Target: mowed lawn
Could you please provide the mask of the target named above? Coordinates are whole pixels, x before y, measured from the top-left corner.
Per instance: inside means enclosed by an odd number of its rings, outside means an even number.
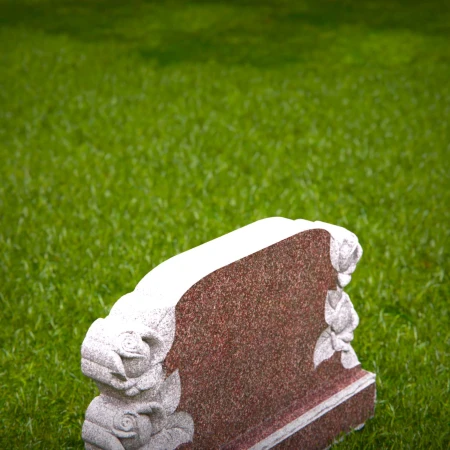
[[[250,223],[271,216],[319,220],[344,226],[357,234],[365,252],[347,290],[361,319],[353,343],[364,368],[377,373],[378,395],[375,418],[336,445],[336,449],[447,449],[450,441],[449,374],[450,322],[449,318],[450,176],[450,3],[443,1],[357,0],[237,1],[0,0],[0,449],[82,449],[81,430],[85,410],[98,390],[80,371],[80,345],[92,321],[107,314],[117,298],[133,289],[144,275],[167,258]]]

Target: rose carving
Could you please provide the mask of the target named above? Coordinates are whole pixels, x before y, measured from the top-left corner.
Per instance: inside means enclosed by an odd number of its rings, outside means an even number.
[[[133,309],[133,295],[129,295],[123,297],[118,308],[112,311],[106,319],[99,319],[92,324],[82,344],[82,372],[96,381],[101,394],[92,401],[87,410],[82,434],[87,450],[174,450],[181,444],[191,441],[193,437],[194,425],[189,414],[176,411],[181,395],[181,384],[178,370],[166,378],[162,363],[172,344],[175,332],[175,308],[151,310],[144,314],[139,308]]]
[[[350,282],[351,276],[362,254],[362,249],[355,235],[345,230],[345,232],[341,231],[335,240],[332,234],[330,245],[330,253],[332,264],[337,272],[337,289],[328,291],[325,306],[325,321],[329,325],[321,334],[316,344],[314,355],[314,363],[315,367],[332,356],[336,352],[341,352],[341,364],[348,369],[354,367],[360,363],[350,343],[353,339],[353,331],[358,325],[359,319],[348,295],[341,289]]]
[[[143,342],[141,338],[137,333],[133,332],[126,332],[119,335],[118,340],[118,347],[119,352],[124,356],[130,356],[128,357],[138,356],[143,353]]]
[[[164,310],[158,310],[153,328],[142,322],[132,321],[116,315],[111,315],[104,319],[99,319],[92,324],[82,345],[81,353],[82,357],[81,367],[84,374],[98,382],[98,386],[103,393],[110,392],[111,388],[122,392],[129,397],[136,396],[144,391],[157,390],[164,379],[162,363],[173,339],[174,331],[174,312],[171,308]],[[128,296],[128,301],[132,300]]]
[[[151,363],[151,353],[149,345],[143,341],[140,335],[134,332],[124,332],[118,336],[116,346],[117,344],[117,353],[121,356],[126,376],[130,378],[136,378],[140,376],[150,369]]]
[[[138,402],[133,405],[127,405],[122,399],[112,399],[105,396],[98,396],[91,402],[86,413],[86,419],[83,426],[82,436],[86,443],[86,449],[119,450],[175,450],[180,444],[192,441],[194,428],[192,419],[187,413],[175,412],[180,398],[181,388],[179,373],[176,371],[168,377],[162,385],[157,396],[159,401],[145,402]]]
[[[125,412],[120,411],[115,415],[113,424],[112,433],[119,438],[123,446],[127,450],[137,450],[149,442],[153,432],[152,419],[147,415],[129,411]]]

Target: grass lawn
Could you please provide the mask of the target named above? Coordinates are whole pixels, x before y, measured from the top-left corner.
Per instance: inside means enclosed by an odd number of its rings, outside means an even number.
[[[358,235],[365,253],[347,290],[361,319],[353,344],[364,368],[377,373],[378,398],[375,416],[362,431],[347,436],[335,449],[447,449],[450,441],[449,372],[450,324],[449,316],[450,184],[450,3],[444,1],[362,0],[234,1],[0,0],[0,449],[83,449],[80,433],[85,411],[98,389],[80,373],[80,347],[88,327],[155,266],[171,256],[262,218],[274,216],[320,220],[346,227]]]

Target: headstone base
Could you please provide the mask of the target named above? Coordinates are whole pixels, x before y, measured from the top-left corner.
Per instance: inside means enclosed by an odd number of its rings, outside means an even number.
[[[288,408],[266,422],[242,435],[234,441],[220,447],[220,450],[263,450],[273,448],[280,450],[322,450],[327,448],[343,433],[362,428],[365,422],[374,415],[375,399],[376,395],[375,374],[361,370],[360,378],[330,395],[330,391],[310,397],[309,401],[296,402]]]

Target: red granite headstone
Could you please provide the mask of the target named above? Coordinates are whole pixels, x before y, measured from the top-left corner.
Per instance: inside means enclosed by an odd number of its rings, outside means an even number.
[[[183,448],[202,449],[243,449],[250,448],[275,431],[367,374],[358,366],[346,370],[339,361],[338,354],[322,363],[318,368],[314,367],[313,356],[317,341],[327,325],[324,318],[325,302],[328,290],[337,290],[337,274],[330,261],[330,234],[324,230],[316,229],[300,233],[239,260],[208,275],[189,289],[176,306],[176,333],[174,343],[166,359],[166,366],[170,373],[178,367],[182,384],[182,393],[179,408],[191,414],[195,424],[194,442]],[[344,419],[324,415],[316,432],[291,437],[292,447],[284,443],[279,448],[325,448],[341,432],[361,424],[373,414],[374,396],[374,384],[365,389],[372,393],[359,401],[361,408],[349,407]],[[335,434],[327,431],[339,419]]]
[[[135,291],[117,302],[110,315],[90,330],[83,346],[83,371],[98,382],[101,393],[89,407],[83,432],[86,448],[159,450],[188,449],[324,449],[341,433],[361,426],[373,414],[375,397],[375,375],[362,370],[350,343],[359,320],[343,287],[348,283],[362,252],[356,236],[342,228],[318,222],[292,221],[277,218],[261,221],[173,258],[152,271],[137,287]],[[136,435],[132,437],[122,424],[134,418],[152,425],[135,425]],[[117,344],[104,350],[106,328]],[[117,447],[111,446],[110,434],[117,440]],[[124,341],[127,353],[119,349]],[[122,385],[114,378],[121,375]],[[252,236],[253,232],[267,237]],[[243,248],[233,250],[233,244]],[[96,438],[100,430],[103,438]]]

